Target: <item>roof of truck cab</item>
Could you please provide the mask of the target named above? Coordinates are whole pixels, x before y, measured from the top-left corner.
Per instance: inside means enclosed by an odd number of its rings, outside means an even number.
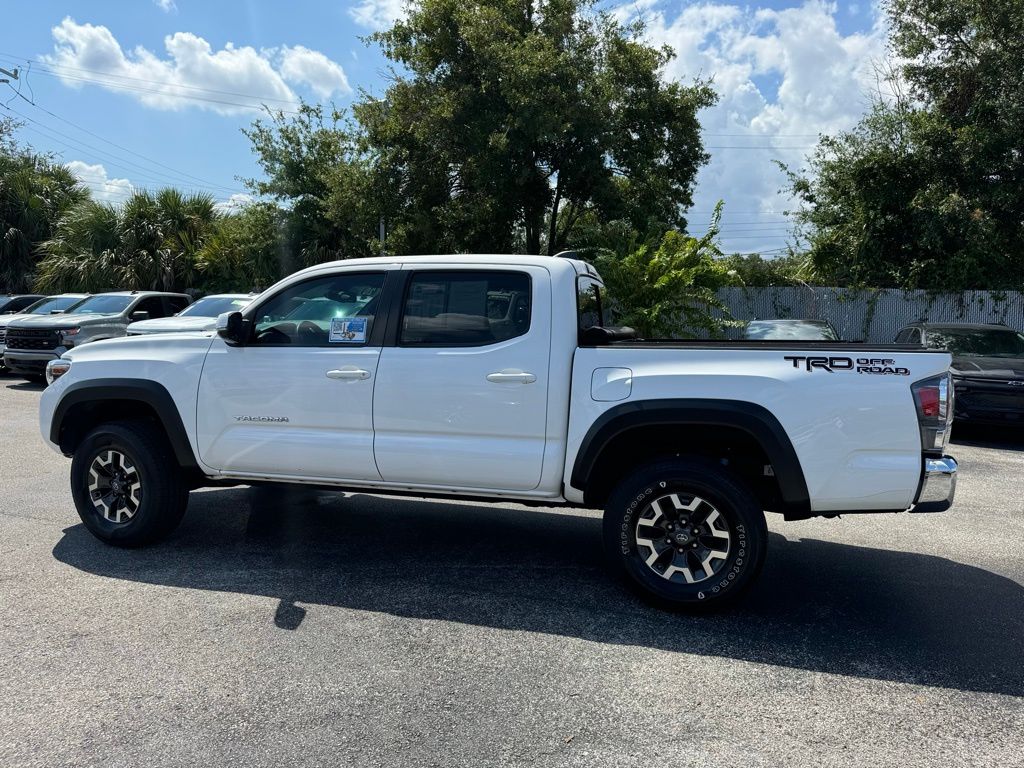
[[[311,272],[340,267],[350,267],[355,265],[380,266],[432,263],[485,266],[490,265],[515,265],[549,267],[555,264],[568,264],[579,274],[597,274],[592,266],[581,260],[566,257],[539,255],[507,254],[440,254],[438,255],[413,255],[372,257],[326,262],[309,267],[296,274]]]
[[[943,328],[952,329],[975,330],[1012,330],[1011,328],[1003,324],[973,323],[943,322],[939,321],[932,321],[928,322],[921,322],[908,325],[904,328],[920,328],[926,330],[933,330]]]

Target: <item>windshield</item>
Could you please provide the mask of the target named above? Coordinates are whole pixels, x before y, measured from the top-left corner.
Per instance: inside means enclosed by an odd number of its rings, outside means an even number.
[[[50,313],[54,311],[61,311],[66,310],[83,301],[83,297],[79,296],[58,296],[39,300],[25,309],[25,313],[42,315]]]
[[[87,299],[75,307],[75,314],[120,314],[136,297],[123,295],[98,295]]]
[[[754,321],[748,324],[745,333],[745,338],[753,340],[794,340],[817,341],[837,341],[838,337],[829,324],[823,321]]]
[[[240,310],[251,302],[251,298],[216,296],[209,296],[197,301],[178,313],[179,317],[189,316],[214,318],[225,312]]]
[[[1024,335],[1009,329],[984,329],[937,328],[926,331],[926,346],[930,349],[945,349],[957,356],[970,357],[1024,357]]]

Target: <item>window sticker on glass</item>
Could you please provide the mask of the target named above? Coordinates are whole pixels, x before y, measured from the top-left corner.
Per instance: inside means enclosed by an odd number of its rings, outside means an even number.
[[[329,339],[330,343],[365,343],[366,335],[367,317],[346,318],[336,317],[331,320],[330,334]]]

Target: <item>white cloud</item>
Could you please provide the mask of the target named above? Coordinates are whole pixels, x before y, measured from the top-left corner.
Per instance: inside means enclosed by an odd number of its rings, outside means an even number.
[[[347,79],[341,66],[328,58],[323,54],[300,45],[293,47],[283,47],[281,54],[280,74],[287,80],[294,83],[306,84],[320,99],[326,99],[336,92],[343,94],[352,92]]]
[[[324,98],[332,93],[348,93],[350,89],[341,66],[321,53],[300,46],[258,51],[250,46],[237,47],[230,42],[216,52],[206,40],[188,32],[178,32],[163,39],[167,57],[163,58],[141,46],[126,52],[107,27],[89,24],[79,24],[68,16],[51,31],[55,41],[54,52],[42,59],[54,69],[67,86],[78,88],[90,83],[120,93],[131,95],[145,105],[158,109],[173,110],[196,107],[224,114],[248,112],[265,104],[274,109],[296,109],[299,98],[286,81],[308,86],[317,97]]]
[[[82,161],[75,160],[67,163],[69,170],[91,191],[93,198],[101,202],[114,203],[121,203],[134,191],[134,187],[127,178],[109,178],[105,167],[101,164],[88,164]]]
[[[405,0],[361,0],[358,5],[350,6],[349,14],[357,24],[375,30],[388,28],[400,17],[404,14]]]
[[[175,0],[154,0],[154,4],[166,13],[178,12]]]
[[[668,76],[686,82],[695,76],[712,77],[721,101],[700,116],[711,161],[699,174],[691,223],[692,231],[702,231],[717,200],[724,199],[723,242],[727,251],[747,251],[784,246],[787,229],[782,213],[795,203],[782,189],[787,180],[771,160],[778,159],[798,170],[820,134],[851,128],[869,105],[865,94],[875,86],[873,63],[884,58],[886,33],[878,9],[872,4],[873,26],[868,31],[843,35],[836,26],[837,7],[817,0],[806,0],[803,5],[780,10],[710,3],[687,6],[675,14],[675,1],[644,8],[641,13],[651,42],[671,44],[678,56],[668,67]],[[620,8],[624,18],[633,18],[637,13],[632,4]]]
[[[234,193],[226,200],[217,202],[214,207],[219,212],[223,214],[237,212],[253,202],[254,198],[250,195],[243,193]]]

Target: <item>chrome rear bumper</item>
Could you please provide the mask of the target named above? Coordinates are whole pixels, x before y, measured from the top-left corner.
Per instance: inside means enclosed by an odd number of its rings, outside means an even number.
[[[955,493],[958,465],[954,457],[944,456],[940,458],[924,458],[922,478],[918,493],[911,511],[920,513],[941,512],[948,510],[952,505]]]

